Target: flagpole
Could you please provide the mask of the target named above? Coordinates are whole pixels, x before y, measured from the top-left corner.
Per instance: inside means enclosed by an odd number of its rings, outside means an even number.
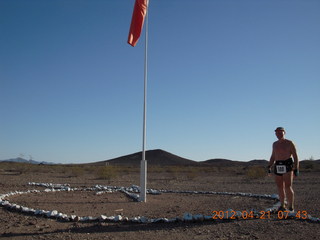
[[[146,150],[146,130],[147,101],[147,80],[148,74],[147,76],[148,70],[148,13],[146,13],[145,26],[145,45],[144,66],[144,94],[143,115],[143,133],[142,154],[142,158],[140,166],[140,196],[139,201],[142,202],[146,202],[146,195],[147,175],[147,171]]]

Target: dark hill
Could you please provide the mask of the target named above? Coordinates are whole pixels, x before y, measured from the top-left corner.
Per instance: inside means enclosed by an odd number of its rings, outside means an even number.
[[[253,160],[245,162],[246,161],[238,161],[219,158],[202,161],[201,162],[195,161],[181,157],[160,149],[150,150],[146,151],[146,159],[148,163],[148,166],[192,166],[215,167],[240,167],[244,169],[250,167],[255,166],[268,167],[268,160]],[[101,166],[110,165],[115,165],[135,167],[139,167],[142,157],[142,152],[135,153],[119,157],[113,159],[96,162],[87,164],[91,165]],[[318,169],[320,165],[320,160],[316,160],[310,161],[306,160],[300,162],[302,168],[313,169]]]
[[[216,159],[212,159],[205,161],[201,162],[201,164],[206,165],[214,166],[219,167],[238,166],[245,166],[248,164],[245,162],[235,161],[226,159],[222,159],[218,158]]]
[[[257,165],[264,166],[268,166],[269,161],[265,160],[252,160],[247,163],[250,165]]]
[[[170,166],[175,165],[182,165],[186,166],[191,165],[198,165],[198,162],[184,158],[178,156],[162,150],[158,149],[154,150],[150,150],[146,151],[146,159],[148,163],[149,166],[152,165]],[[94,163],[94,165],[107,165],[105,164],[114,165],[119,165],[136,166],[140,166],[140,162],[142,159],[142,152],[139,152],[132,154],[112,159]]]

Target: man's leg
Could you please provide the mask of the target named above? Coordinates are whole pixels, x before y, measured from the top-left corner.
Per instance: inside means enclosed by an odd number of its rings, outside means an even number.
[[[284,182],[285,188],[285,193],[287,197],[289,209],[294,209],[294,192],[292,187],[293,179],[293,172],[291,171],[283,175]]]
[[[285,208],[285,202],[284,204],[285,198],[285,194],[284,185],[283,176],[276,175],[275,177],[276,185],[277,183],[278,192],[281,204],[281,207]]]

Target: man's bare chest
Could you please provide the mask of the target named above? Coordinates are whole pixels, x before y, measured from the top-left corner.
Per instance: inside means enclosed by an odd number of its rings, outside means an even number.
[[[289,153],[291,148],[291,145],[289,141],[278,141],[280,142],[276,142],[274,146],[274,150],[279,153]]]

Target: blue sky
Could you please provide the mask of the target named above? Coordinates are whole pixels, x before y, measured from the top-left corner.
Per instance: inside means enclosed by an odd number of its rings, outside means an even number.
[[[149,15],[147,149],[163,149],[186,158],[199,161],[215,158],[224,158],[243,161],[255,159],[269,159],[272,143],[276,140],[273,130],[280,125],[287,129],[287,138],[295,141],[300,159],[320,159],[320,27],[320,1],[310,0],[150,0]],[[134,0],[115,1],[111,0],[54,0],[0,0],[0,160],[22,156],[36,160],[63,163],[81,163],[98,161],[142,151],[142,129],[144,42],[143,36],[134,48],[126,43],[131,19]]]

